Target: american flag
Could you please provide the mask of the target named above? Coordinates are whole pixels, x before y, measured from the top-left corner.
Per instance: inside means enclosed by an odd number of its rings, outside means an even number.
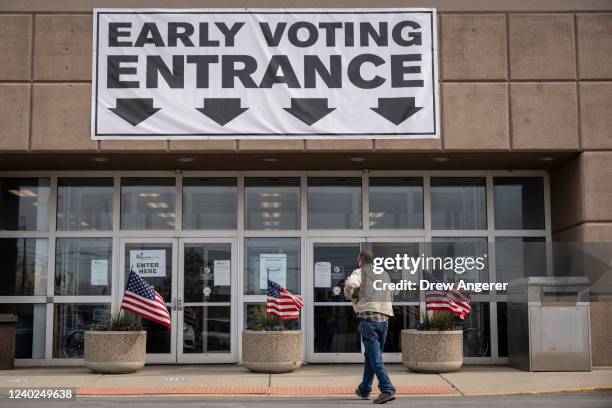
[[[468,316],[472,309],[470,305],[469,306],[470,297],[468,293],[460,290],[452,290],[448,291],[428,291],[426,294],[426,311],[449,311],[461,319],[464,319]]]
[[[268,279],[267,300],[267,314],[270,315],[276,316],[282,319],[296,319],[300,317],[300,311],[303,307],[303,302],[299,296],[294,295],[276,283]]]
[[[167,327],[171,327],[171,319],[164,300],[148,283],[132,270],[130,272],[123,300],[120,309],[125,310],[149,320],[158,323]]]

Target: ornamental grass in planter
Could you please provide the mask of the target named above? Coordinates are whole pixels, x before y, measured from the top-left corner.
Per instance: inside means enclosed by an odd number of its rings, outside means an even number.
[[[417,329],[402,330],[401,336],[402,344],[402,361],[404,366],[413,371],[427,373],[441,373],[455,371],[462,367],[463,359],[463,331],[457,328],[457,319],[454,314],[444,311],[436,311],[423,314],[421,323],[417,324]]]
[[[303,330],[286,330],[285,321],[277,317],[267,315],[266,306],[257,307],[254,316],[257,322],[255,330],[242,330],[242,362],[247,369],[254,372],[277,373],[283,373],[290,372],[301,367],[303,358]]]
[[[84,352],[85,366],[96,373],[128,373],[138,371],[144,367],[146,358],[146,333],[137,322],[136,317],[130,313],[120,312],[114,316],[110,316],[106,323],[94,331],[85,331]]]

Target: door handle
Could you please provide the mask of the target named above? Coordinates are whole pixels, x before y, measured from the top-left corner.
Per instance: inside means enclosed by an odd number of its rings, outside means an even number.
[[[177,303],[177,310],[183,310],[183,303],[182,298],[179,297]]]

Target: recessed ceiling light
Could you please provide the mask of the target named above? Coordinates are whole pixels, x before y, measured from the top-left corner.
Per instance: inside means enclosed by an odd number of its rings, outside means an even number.
[[[547,162],[552,161],[555,159],[552,157],[548,156],[544,156],[542,157],[538,157],[537,159],[538,161]]]
[[[366,161],[366,158],[364,157],[352,157],[350,160],[354,162],[362,162]]]
[[[274,157],[264,157],[260,159],[265,162],[277,162],[281,159]]]
[[[437,156],[438,157],[433,157],[433,161],[438,162],[446,162],[450,160],[451,159],[447,157]]]
[[[97,162],[107,162],[110,160],[106,157],[94,157],[92,160],[92,161]]]
[[[178,158],[178,161],[181,162],[185,163],[192,162],[195,160],[193,157],[182,157]]]

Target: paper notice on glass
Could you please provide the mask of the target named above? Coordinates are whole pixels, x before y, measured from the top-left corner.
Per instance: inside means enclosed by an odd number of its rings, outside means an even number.
[[[331,262],[316,262],[314,270],[315,280],[315,287],[330,288],[331,286]]]
[[[286,254],[260,254],[260,289],[267,289],[267,281],[268,279],[276,283],[286,289],[286,277],[287,259]]]
[[[108,260],[104,259],[92,259],[90,269],[90,280],[92,286],[104,286],[108,285]]]
[[[230,286],[230,278],[231,264],[230,260],[215,260],[213,266],[214,282],[214,286]]]

